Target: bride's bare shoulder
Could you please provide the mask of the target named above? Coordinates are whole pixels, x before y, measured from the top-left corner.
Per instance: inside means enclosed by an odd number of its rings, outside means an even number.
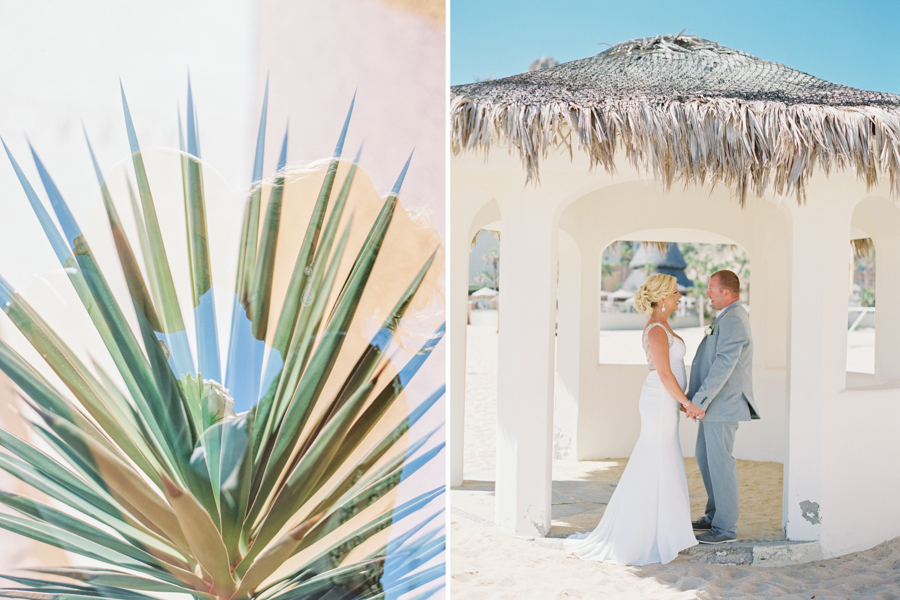
[[[651,322],[646,326],[644,333],[650,340],[668,338],[668,335],[663,324],[658,322]]]

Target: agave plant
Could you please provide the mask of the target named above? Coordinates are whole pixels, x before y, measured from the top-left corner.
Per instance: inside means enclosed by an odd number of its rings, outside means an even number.
[[[251,188],[242,222],[227,361],[221,371],[204,187],[193,99],[188,85],[186,145],[179,120],[181,178],[185,213],[192,314],[183,315],[171,267],[177,258],[167,254],[146,166],[123,90],[122,99],[137,191],[130,199],[138,243],[135,247],[113,200],[114,194],[87,142],[132,307],[121,304],[78,223],[33,148],[33,159],[55,217],[55,222],[6,145],[2,142],[29,202],[100,338],[114,370],[88,364],[6,280],[0,277],[0,305],[66,388],[58,388],[6,341],[0,340],[0,368],[18,385],[33,414],[30,426],[41,443],[31,443],[0,429],[0,467],[50,499],[0,492],[0,502],[17,514],[0,514],[0,527],[104,565],[34,569],[28,576],[3,575],[16,586],[0,590],[0,596],[27,598],[150,598],[153,593],[181,593],[204,599],[381,598],[410,594],[425,598],[443,586],[442,485],[401,502],[395,497],[400,483],[440,453],[444,442],[429,442],[432,433],[411,440],[410,430],[444,393],[443,385],[409,411],[389,410],[443,335],[442,324],[403,365],[391,349],[399,324],[427,278],[434,279],[435,252],[408,273],[371,339],[352,345],[351,324],[373,316],[358,313],[398,208],[398,195],[409,161],[369,228],[344,214],[358,165],[340,161],[352,106],[324,175],[298,252],[285,259],[281,240],[300,235],[280,227],[290,189],[285,139],[274,177],[262,180],[268,89],[263,104]],[[283,295],[276,295],[276,254],[294,265]],[[355,255],[349,254],[351,231],[367,232]],[[335,368],[352,346],[351,369]],[[194,320],[193,345],[184,323]],[[339,173],[345,173],[338,193],[333,193]],[[387,268],[393,282],[401,274]]]

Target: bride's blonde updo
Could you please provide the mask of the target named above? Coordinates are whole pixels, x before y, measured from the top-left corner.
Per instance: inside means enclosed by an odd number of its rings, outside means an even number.
[[[657,305],[660,300],[672,294],[676,283],[675,277],[665,274],[657,273],[650,276],[645,280],[644,284],[640,286],[634,296],[633,302],[636,309],[640,312],[650,314]]]

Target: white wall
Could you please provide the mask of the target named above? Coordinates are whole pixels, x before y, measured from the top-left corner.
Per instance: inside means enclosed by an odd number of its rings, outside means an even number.
[[[888,383],[862,388],[844,390],[825,402],[823,429],[821,503],[822,533],[820,543],[826,556],[836,556],[869,548],[900,534],[900,514],[896,509],[900,503],[900,438],[897,434],[897,424],[900,420],[900,382],[895,380]]]
[[[593,377],[592,394],[580,397],[578,435],[581,460],[596,460],[629,456],[640,434],[640,418],[637,401],[648,371],[645,365],[598,365]],[[736,458],[750,460],[783,462],[785,458],[784,408],[785,404],[785,374],[783,370],[754,369],[754,395],[763,419],[742,423],[736,436],[734,453]],[[679,430],[683,455],[693,458],[698,424],[682,418]],[[690,365],[686,369],[690,377]]]
[[[59,0],[45,0],[30,3],[6,2],[0,5],[0,99],[0,132],[29,177],[35,174],[25,139],[26,134],[77,215],[100,196],[81,128],[83,121],[103,170],[130,156],[118,83],[122,80],[142,148],[160,146],[178,148],[176,105],[185,110],[188,73],[190,69],[198,115],[202,154],[235,190],[246,188],[251,175],[255,96],[261,91],[254,88],[256,61],[256,1],[234,0],[183,2],[166,0],[150,3],[134,3],[111,0],[76,3]],[[0,271],[15,284],[23,284],[31,275],[59,267],[46,244],[5,155],[0,157],[0,191],[5,212],[14,210],[23,217],[0,219],[1,251],[8,257],[12,248],[30,248],[26,260],[0,260]]]

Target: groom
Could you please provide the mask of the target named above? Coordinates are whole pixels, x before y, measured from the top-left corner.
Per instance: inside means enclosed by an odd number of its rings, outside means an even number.
[[[707,335],[701,342],[692,363],[688,396],[694,404],[706,413],[699,424],[695,455],[708,497],[705,514],[692,524],[695,531],[702,531],[696,537],[700,543],[719,544],[736,541],[738,510],[738,488],[736,462],[732,455],[735,433],[739,422],[760,418],[752,396],[752,344],[748,314],[739,301],[740,280],[735,273],[725,270],[716,272],[710,277],[707,295],[714,310],[720,311]]]

